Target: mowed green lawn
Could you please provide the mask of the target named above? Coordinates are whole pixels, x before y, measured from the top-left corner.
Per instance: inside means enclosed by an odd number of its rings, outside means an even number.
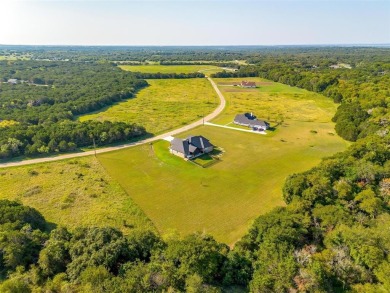
[[[217,240],[232,244],[245,234],[253,220],[258,216],[284,204],[282,200],[282,185],[289,174],[306,170],[318,164],[321,158],[345,149],[347,143],[337,136],[328,134],[333,131],[333,123],[305,122],[296,122],[282,126],[277,135],[267,136],[208,126],[203,126],[181,135],[181,137],[202,134],[225,151],[220,162],[208,168],[202,168],[169,153],[168,149],[169,143],[164,141],[149,145],[99,155],[98,158],[110,175],[117,180],[130,196],[152,221],[162,234],[171,233],[175,230],[182,235],[198,231],[212,234]],[[316,128],[316,134],[309,131]]]
[[[119,67],[124,70],[129,71],[135,72],[150,73],[192,73],[200,71],[206,74],[209,72],[214,73],[224,70],[216,66],[208,65],[159,65],[154,64],[152,65],[120,65]]]
[[[125,233],[132,229],[155,229],[151,222],[127,194],[123,190],[106,172],[94,156],[43,164],[4,169],[0,169],[0,199],[6,199],[19,201],[26,205],[34,207],[43,214],[47,221],[73,229],[79,226],[111,226],[119,228]]]
[[[149,133],[156,134],[175,128],[179,127],[190,122],[197,120],[211,112],[217,107],[219,100],[214,90],[209,82],[205,79],[168,79],[166,80],[148,80],[150,86],[137,93],[136,97],[123,102],[118,103],[106,109],[90,114],[79,117],[80,121],[90,120],[105,121],[103,120],[116,121],[122,121],[130,123],[136,123],[145,127]]]

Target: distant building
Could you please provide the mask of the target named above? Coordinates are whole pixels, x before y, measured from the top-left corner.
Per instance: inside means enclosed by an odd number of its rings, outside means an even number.
[[[249,127],[257,131],[264,131],[270,127],[269,123],[265,121],[261,120],[257,120],[256,116],[251,113],[246,113],[244,114],[239,114],[235,117],[233,122],[238,125]]]
[[[240,85],[241,87],[246,88],[256,88],[256,84],[255,82],[247,81],[242,81]]]
[[[13,84],[14,85],[18,83],[18,80],[16,79],[8,79],[8,81],[6,81],[10,84]]]
[[[199,156],[205,153],[208,153],[212,151],[214,147],[209,141],[209,140],[202,136],[191,136],[186,139],[175,138],[171,141],[170,150],[171,153],[183,158],[191,159]]]

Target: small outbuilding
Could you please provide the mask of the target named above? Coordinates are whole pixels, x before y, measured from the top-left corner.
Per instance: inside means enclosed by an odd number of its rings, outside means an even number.
[[[251,113],[246,113],[244,114],[239,114],[235,117],[233,122],[238,125],[249,127],[256,131],[264,131],[270,127],[269,123],[265,121],[261,120],[258,120],[256,116]]]
[[[188,138],[184,139],[175,138],[171,141],[170,150],[171,153],[183,158],[192,159],[206,153],[213,151],[214,147],[209,140],[202,136],[189,136]]]

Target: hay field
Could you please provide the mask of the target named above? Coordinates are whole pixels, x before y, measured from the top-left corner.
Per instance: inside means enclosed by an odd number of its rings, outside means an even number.
[[[222,69],[216,66],[208,65],[162,65],[154,64],[152,65],[120,65],[119,67],[124,70],[128,71],[146,73],[179,73],[177,74],[184,73],[192,73],[200,71],[204,73],[209,72],[213,73],[222,71]]]
[[[80,226],[111,226],[116,227],[126,233],[131,229],[155,229],[153,225],[133,201],[123,190],[107,173],[95,157],[81,158],[35,165],[3,169],[0,172],[1,187],[0,192],[0,199],[6,199],[19,201],[40,211],[47,220],[55,225],[62,225],[71,229]]]
[[[106,120],[113,121],[121,121],[131,123],[136,123],[145,127],[148,132],[152,134],[158,134],[181,126],[197,120],[211,112],[218,106],[219,99],[211,85],[206,79],[168,79],[166,80],[148,80],[150,86],[137,93],[136,97],[116,104],[105,109],[79,117],[79,121],[93,120],[102,121]]]

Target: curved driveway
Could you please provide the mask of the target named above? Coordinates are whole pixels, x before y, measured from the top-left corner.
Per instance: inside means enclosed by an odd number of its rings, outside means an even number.
[[[118,150],[156,141],[168,136],[173,136],[180,133],[194,128],[198,126],[202,125],[206,122],[212,120],[222,112],[225,106],[226,102],[222,94],[215,83],[212,79],[206,76],[209,81],[218,95],[220,102],[219,106],[210,114],[199,120],[188,125],[182,127],[159,135],[146,139],[131,143],[124,144],[122,145],[104,148],[96,150],[96,154],[103,153]],[[90,151],[77,153],[66,154],[53,157],[41,158],[26,160],[17,162],[13,162],[5,163],[0,164],[0,168],[27,165],[55,161],[73,158],[94,155],[95,151],[94,150]]]

